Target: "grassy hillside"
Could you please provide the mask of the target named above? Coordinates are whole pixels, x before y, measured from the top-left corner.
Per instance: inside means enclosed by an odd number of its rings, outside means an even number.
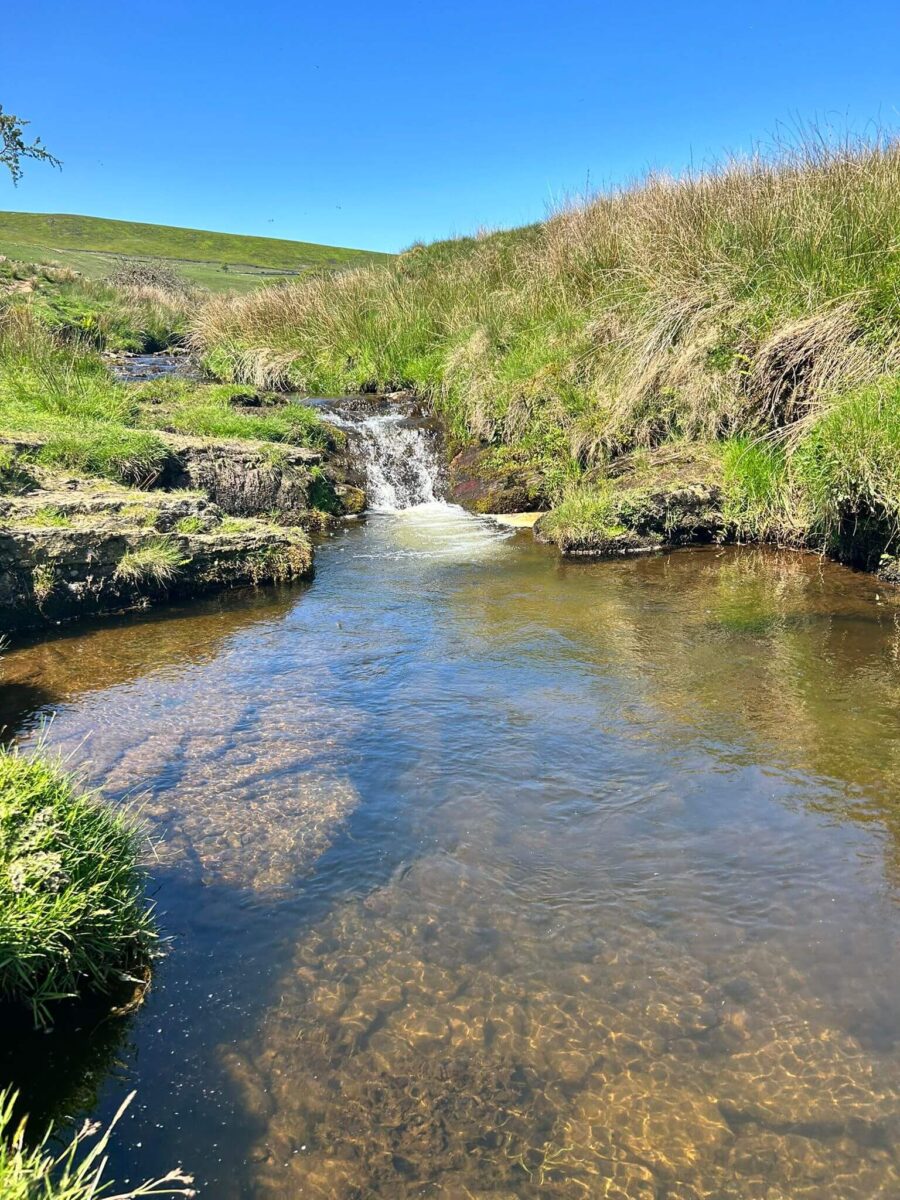
[[[412,386],[431,397],[460,440],[478,440],[543,472],[550,494],[584,519],[606,519],[605,480],[614,476],[621,459],[674,443],[696,445],[727,463],[730,511],[742,513],[739,536],[780,536],[824,548],[872,521],[882,532],[874,543],[895,553],[900,534],[900,151],[900,143],[800,148],[772,160],[738,161],[708,173],[679,179],[656,177],[565,211],[530,229],[412,249],[390,263],[244,296],[214,299],[196,315],[193,337],[210,368],[224,378],[275,381],[326,393],[366,386]]]
[[[166,260],[189,281],[217,290],[247,290],[274,278],[296,276],[315,269],[336,269],[390,260],[387,254],[307,243],[63,214],[0,213],[0,253],[17,260],[44,262],[51,259],[95,279],[113,272],[117,256]]]

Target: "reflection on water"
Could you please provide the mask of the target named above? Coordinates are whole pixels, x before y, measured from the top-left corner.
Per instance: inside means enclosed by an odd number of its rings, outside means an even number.
[[[10,654],[5,666],[24,708],[7,719],[31,730],[42,709],[58,708],[49,736],[117,800],[138,793],[162,843],[156,873],[160,914],[175,939],[149,1003],[132,1024],[126,1071],[108,1079],[99,1108],[108,1113],[128,1085],[140,1089],[116,1172],[123,1180],[186,1161],[215,1197],[616,1197],[620,1200],[870,1200],[900,1195],[900,1042],[895,894],[900,838],[900,607],[869,579],[805,556],[714,550],[596,564],[563,565],[542,548],[443,505],[427,505],[349,529],[323,546],[311,588],[256,593],[252,607],[206,602],[165,619],[129,619]]]

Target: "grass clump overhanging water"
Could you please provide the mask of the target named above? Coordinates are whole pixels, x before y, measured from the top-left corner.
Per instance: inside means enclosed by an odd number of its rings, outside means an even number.
[[[725,524],[739,540],[789,540],[789,531],[795,527],[794,501],[791,493],[787,455],[781,443],[733,437],[722,445],[723,517]]]
[[[847,521],[878,519],[891,528],[895,540],[900,534],[900,376],[883,379],[838,398],[801,438],[791,458],[797,488],[823,538],[832,543]]]
[[[624,528],[616,518],[614,500],[610,489],[607,485],[582,483],[569,487],[551,511],[542,518],[542,531],[548,539],[557,543],[578,543],[596,536],[614,537],[624,532]]]
[[[112,1195],[109,1191],[114,1185],[104,1180],[109,1142],[113,1130],[134,1096],[127,1097],[107,1129],[102,1132],[97,1124],[85,1123],[61,1148],[55,1141],[51,1127],[36,1145],[29,1141],[26,1121],[17,1116],[15,1093],[0,1091],[0,1195],[5,1200],[101,1200],[133,1200],[147,1196],[195,1196],[192,1178],[177,1168],[165,1176]]]
[[[58,763],[0,748],[0,999],[31,1006],[37,1021],[48,1022],[54,1001],[93,993],[110,994],[147,971],[155,942],[153,920],[143,896],[144,877],[139,867],[139,836],[133,823],[94,796],[83,793]]]
[[[214,296],[196,312],[190,338],[211,371],[230,381],[294,387],[324,394],[367,388],[413,387],[432,401],[456,438],[518,450],[546,476],[551,494],[571,507],[570,481],[625,454],[674,442],[723,443],[727,520],[739,537],[774,536],[784,530],[820,546],[835,518],[846,477],[829,466],[829,409],[850,420],[847,400],[900,369],[900,141],[836,142],[814,135],[809,142],[679,178],[653,175],[638,184],[570,205],[537,226],[409,249],[393,263],[237,296]],[[876,493],[882,446],[892,444],[889,408],[865,403],[872,457],[863,444],[849,484]],[[891,498],[877,495],[877,508],[893,522]]]
[[[180,571],[187,561],[176,544],[164,538],[156,538],[136,550],[127,552],[118,563],[115,573],[116,578],[133,585],[147,584],[164,587],[174,582]]]

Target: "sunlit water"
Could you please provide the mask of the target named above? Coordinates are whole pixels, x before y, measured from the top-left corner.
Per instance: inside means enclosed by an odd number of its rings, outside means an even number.
[[[239,594],[136,618],[80,627],[6,655],[3,719],[32,743],[44,714],[57,713],[46,736],[115,801],[138,797],[159,843],[153,877],[160,922],[171,941],[147,1004],[124,1028],[38,1038],[19,1073],[33,1111],[109,1116],[131,1086],[138,1094],[111,1163],[120,1185],[184,1162],[211,1198],[616,1197],[620,1200],[870,1200],[900,1196],[900,992],[896,898],[900,820],[900,606],[871,579],[806,557],[729,549],[568,566],[531,541],[437,503],[352,524],[320,547],[312,585]]]

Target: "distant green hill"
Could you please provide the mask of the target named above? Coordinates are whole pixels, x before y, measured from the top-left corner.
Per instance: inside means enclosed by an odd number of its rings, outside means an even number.
[[[306,273],[312,269],[339,269],[392,258],[381,253],[271,238],[249,236],[76,215],[0,212],[0,254],[28,261],[57,261],[89,276],[100,277],[114,269],[116,257],[163,259],[191,281],[216,290],[234,289],[247,290],[266,280]]]

